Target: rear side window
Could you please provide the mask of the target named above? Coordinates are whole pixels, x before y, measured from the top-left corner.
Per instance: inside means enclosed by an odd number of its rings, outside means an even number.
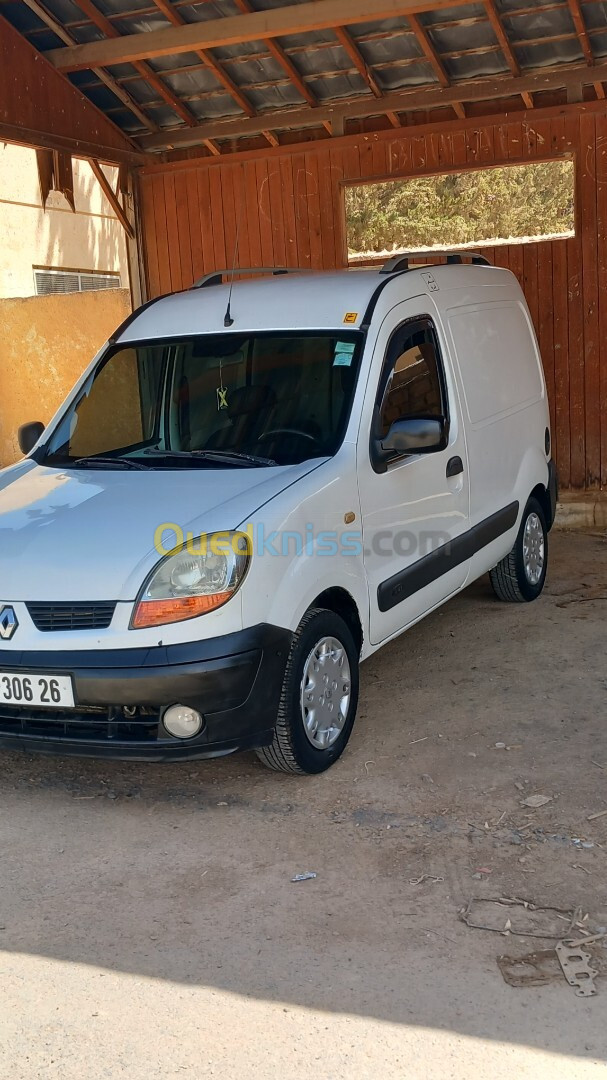
[[[377,432],[378,437],[385,437],[394,421],[408,418],[421,417],[439,418],[445,415],[442,369],[437,338],[431,319],[425,318],[407,322],[397,329],[389,342],[384,371],[380,387]]]
[[[500,414],[532,404],[542,397],[543,382],[539,359],[530,322],[523,305],[518,302],[505,303],[458,309],[449,313],[449,321],[462,378],[465,400],[470,421],[475,425]]]

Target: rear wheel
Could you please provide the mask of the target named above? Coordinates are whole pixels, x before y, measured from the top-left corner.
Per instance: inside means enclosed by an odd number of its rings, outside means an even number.
[[[544,512],[538,501],[532,497],[528,501],[523,514],[517,538],[510,553],[490,572],[491,584],[496,595],[500,600],[508,602],[529,602],[535,600],[542,592],[546,576],[548,557],[548,535]]]
[[[329,768],[341,755],[350,737],[356,714],[359,684],[359,654],[349,627],[340,616],[326,609],[314,608],[306,613],[295,634],[286,668],[274,737],[271,745],[257,749],[257,755],[264,764],[277,771],[304,774],[319,773]]]

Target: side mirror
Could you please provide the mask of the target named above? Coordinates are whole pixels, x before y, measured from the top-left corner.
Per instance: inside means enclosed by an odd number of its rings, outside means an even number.
[[[419,418],[415,417],[395,421],[391,426],[386,436],[380,441],[382,451],[395,451],[399,453],[418,453],[438,451],[445,448],[446,442],[446,427],[444,419]]]
[[[385,465],[390,458],[392,454],[415,454],[436,452],[446,448],[448,437],[448,428],[447,421],[443,418],[413,417],[396,420],[391,426],[387,434],[382,438],[373,440],[373,447],[375,460],[378,465]]]
[[[23,454],[27,456],[36,444],[43,433],[45,429],[45,425],[41,422],[31,422],[19,427],[18,432],[18,444]]]

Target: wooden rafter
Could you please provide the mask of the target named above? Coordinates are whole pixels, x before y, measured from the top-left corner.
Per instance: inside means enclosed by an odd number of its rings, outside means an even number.
[[[318,107],[319,101],[306,83],[288,55],[278,41],[271,38],[262,40],[264,45],[270,54],[281,66],[289,79],[310,107],[314,108]],[[243,14],[251,14],[255,10],[247,0],[234,0],[235,4]],[[326,128],[331,134],[330,127],[327,123]]]
[[[571,30],[565,33],[527,38],[510,42],[510,46],[515,53],[520,49],[564,42],[578,41],[573,25]],[[496,39],[495,43],[485,44],[482,49],[466,48],[444,51],[442,57],[444,61],[486,54],[501,52],[501,47]],[[257,51],[230,56],[230,64],[235,66],[266,61],[270,57],[269,49],[261,48]],[[396,66],[402,68],[419,63],[419,56],[409,56],[395,59],[374,60],[373,71],[378,72],[383,68]],[[296,57],[301,54],[314,53],[327,48],[326,39],[321,42],[310,41],[306,47],[302,44],[290,46],[287,59]],[[199,63],[183,64],[177,62],[174,66],[163,68],[163,77],[199,70]],[[370,41],[380,44],[389,36],[387,32],[367,35],[361,34],[357,39],[358,46]],[[605,32],[599,28],[588,28],[588,36],[591,41],[595,35]],[[118,81],[125,86],[135,75],[121,75]],[[34,43],[35,33],[28,32],[28,39]],[[480,19],[470,18],[470,23],[478,23]],[[273,82],[277,84],[282,80],[268,80],[266,84]],[[557,6],[561,11],[566,0]],[[250,87],[243,85],[241,88],[247,91]],[[433,24],[432,31],[436,29],[438,24]],[[70,30],[75,24],[69,24]]]
[[[525,125],[529,123],[529,133],[532,138],[533,126],[541,120],[576,118],[583,116],[604,115],[605,103],[592,98],[575,105],[563,103],[549,106],[537,101],[533,111],[518,108],[514,111],[490,111],[467,116],[465,120],[451,119],[435,116],[423,121],[403,124],[403,132],[408,139],[430,134],[450,135],[478,129],[480,125],[493,126],[514,120]],[[174,169],[195,168],[202,163],[212,166],[207,156],[201,157],[195,149],[187,150],[177,150],[160,155],[146,155],[146,160],[136,175],[149,175],[170,172]],[[313,147],[326,150],[328,146],[335,146],[339,149],[361,146],[361,139],[370,141],[375,145],[393,142],[397,135],[392,128],[385,128],[364,132],[352,132],[333,142],[323,139],[312,142]],[[238,162],[257,160],[262,155],[267,154],[269,158],[297,153],[302,149],[310,147],[310,138],[305,139],[301,144],[295,142],[283,143],[276,150],[270,151],[263,147],[243,147],[230,154],[227,160]],[[519,155],[513,156],[512,163],[521,163],[529,160],[523,144]],[[445,172],[444,164],[428,169],[429,174]]]
[[[191,114],[185,105],[174,96],[168,87],[164,85],[147,63],[134,62],[134,66],[140,76],[150,83],[172,109],[186,124],[193,125],[197,119]],[[91,0],[73,0],[76,4],[96,27],[109,38],[120,39],[121,34]]]
[[[588,66],[594,66],[594,56],[581,8],[579,0],[568,0],[568,5],[574,26],[576,35],[578,39]],[[605,91],[601,81],[595,81],[593,84],[598,98],[605,99]]]
[[[607,62],[590,69],[585,65],[566,65],[544,70],[517,78],[501,76],[461,82],[457,85],[444,88],[422,87],[385,95],[380,105],[376,99],[361,98],[347,103],[313,109],[285,110],[281,112],[281,124],[292,129],[316,127],[326,120],[334,124],[385,113],[388,109],[398,112],[441,108],[457,101],[468,102],[491,101],[529,93],[581,87],[595,80],[607,80]],[[183,129],[143,137],[138,140],[141,147],[148,150],[168,149],[199,144],[203,138],[226,139],[260,135],[261,123],[267,123],[267,117],[233,121],[219,121],[202,124],[190,131]]]
[[[101,68],[93,69],[96,76],[137,118],[144,127],[151,131],[158,131],[159,127],[153,120],[146,115],[130,95],[119,84],[111,75]],[[54,17],[39,0],[23,0],[26,4],[49,29],[67,45],[71,46],[77,44],[76,40]]]
[[[311,107],[316,107],[318,102],[314,94],[307,86],[302,77],[280,44],[272,39],[267,39],[262,42],[271,55],[276,59],[300,94]],[[234,0],[235,4],[243,14],[251,14],[254,10],[248,0]]]
[[[130,239],[134,239],[134,230],[122,205],[119,198],[118,193],[114,191],[99,162],[95,159],[90,159],[90,166],[103,192],[111,206],[116,216]]]
[[[411,14],[408,18],[410,25],[424,55],[431,65],[441,86],[448,87],[451,85],[444,66],[433,45],[426,29],[415,14]],[[465,110],[461,102],[458,101],[453,103],[453,108],[456,114],[460,119],[464,119],[466,115]]]
[[[187,107],[170,89],[149,65],[143,61],[136,61],[133,65],[140,76],[153,87],[160,96],[183,121],[189,126],[194,126],[197,122],[196,118]],[[121,34],[91,0],[73,0],[76,4],[97,28],[109,38],[114,39],[121,39]],[[207,148],[214,154],[218,154],[219,150],[212,141],[206,141]]]
[[[195,53],[206,67],[210,70],[218,81],[248,117],[256,116],[256,111],[246,96],[227,73],[219,62],[215,59],[210,51],[205,49],[196,49]],[[174,26],[183,26],[187,24],[180,12],[167,0],[154,0],[155,4],[169,22]],[[278,145],[278,140],[269,132],[263,132],[270,145]]]
[[[426,11],[430,0],[328,0],[306,0],[306,2],[243,14],[229,16],[143,33],[120,35],[112,40],[92,42],[70,48],[50,50],[46,57],[61,71],[83,70],[95,66],[135,61],[160,56],[180,54],[202,48],[209,49],[324,29],[334,29],[345,24],[357,24]],[[435,10],[453,7],[453,0],[433,0],[431,7]],[[477,0],[458,0],[459,6],[472,4]]]
[[[507,36],[494,0],[485,0],[485,8],[488,18],[508,66],[512,74],[516,77],[520,77],[521,73],[520,66],[516,57],[512,46]],[[524,103],[527,108],[534,108],[533,98],[529,93],[525,92],[522,96]]]
[[[335,32],[338,40],[354,64],[364,81],[377,99],[381,99],[384,95],[373,72],[368,65],[348,30],[344,27],[336,27]],[[397,113],[391,112],[387,114],[393,127],[397,128],[401,126]]]
[[[594,62],[594,58],[589,39],[578,0],[568,0],[568,5],[574,25],[575,31],[582,49],[586,61],[591,66]]]
[[[39,149],[56,151],[79,157],[93,157],[104,162],[140,165],[145,158],[134,142],[123,132],[75,86],[58,72],[10,22],[0,15],[0,141],[13,142]]]

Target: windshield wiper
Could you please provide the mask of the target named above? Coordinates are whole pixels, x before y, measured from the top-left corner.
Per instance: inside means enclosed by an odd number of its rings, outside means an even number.
[[[75,466],[83,466],[88,467],[88,465],[106,467],[111,466],[148,471],[150,466],[130,458],[105,456],[101,455],[91,455],[73,460],[69,459],[63,464]]]
[[[248,462],[255,465],[261,465],[276,466],[277,462],[273,459],[262,456],[236,451],[204,450],[206,451],[192,451],[196,455],[201,454],[207,457],[219,460],[243,462]]]
[[[235,464],[252,467],[257,466],[274,466],[278,464],[274,459],[233,451],[207,450],[179,451],[171,450],[149,450],[144,452],[146,457],[154,459],[164,459],[196,462],[200,461],[217,462],[228,465]]]

